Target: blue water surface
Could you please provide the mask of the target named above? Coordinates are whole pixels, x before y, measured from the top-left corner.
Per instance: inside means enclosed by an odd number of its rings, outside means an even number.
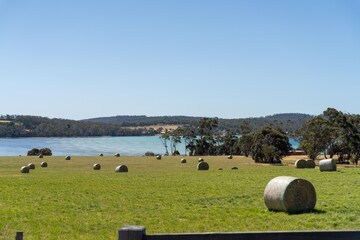
[[[145,154],[145,152],[150,151],[156,154],[165,154],[165,149],[159,137],[160,136],[136,136],[134,137],[97,137],[75,138],[0,138],[0,156],[10,156],[27,155],[27,151],[33,148],[51,148],[53,155],[62,156],[68,155],[79,156],[92,156],[101,154],[108,155],[113,155],[116,153],[126,156],[140,156]],[[178,144],[177,148],[181,155],[185,153],[185,145],[183,140],[182,143]],[[291,139],[289,140],[294,149],[298,146],[298,143]]]

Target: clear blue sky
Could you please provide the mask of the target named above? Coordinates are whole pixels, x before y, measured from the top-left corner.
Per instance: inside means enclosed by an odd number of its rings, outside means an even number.
[[[360,0],[304,0],[298,1],[286,0],[233,0],[153,0],[149,1],[71,0],[52,1],[46,0],[0,0],[0,87],[1,114],[22,114],[73,119],[120,115],[181,115],[232,118],[255,117],[292,112],[319,114],[329,106],[344,112],[360,114]]]

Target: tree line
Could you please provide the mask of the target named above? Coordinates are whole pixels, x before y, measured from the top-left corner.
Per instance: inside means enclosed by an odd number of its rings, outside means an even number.
[[[50,119],[45,117],[21,115],[2,115],[2,121],[0,123],[0,137],[78,137],[101,136],[136,136],[153,135],[157,133],[156,131],[143,128],[126,128],[116,124],[109,124],[61,119]]]
[[[360,157],[360,115],[356,114],[347,114],[337,110],[334,108],[328,108],[320,115],[306,122],[302,128],[297,131],[296,135],[300,143],[300,147],[304,150],[311,159],[315,159],[322,153],[326,159],[327,155],[331,158],[335,155],[337,155],[338,163],[347,163],[352,162],[357,164]]]
[[[185,127],[199,127],[202,118],[198,117],[178,116],[146,117],[148,116],[121,116],[91,119],[79,121],[63,119],[24,115],[0,115],[0,131],[0,137],[78,137],[101,136],[143,136],[160,134],[161,129],[147,129],[146,126],[153,125],[179,125]],[[217,125],[216,130],[224,132],[231,131],[231,134],[237,135],[242,134],[249,129],[255,131],[266,125],[270,125],[281,129],[286,132],[293,132],[300,128],[307,119],[311,119],[312,115],[292,113],[294,114],[278,114],[270,116],[258,118],[230,119],[222,119],[217,118]],[[239,126],[246,126],[245,128]],[[219,136],[217,140],[219,143]]]
[[[281,129],[286,132],[293,133],[300,128],[305,122],[313,117],[312,115],[297,113],[284,113],[282,114],[277,114],[265,117],[249,118],[227,119],[217,118],[218,124],[217,129],[222,130],[230,129],[237,134],[243,134],[242,130],[239,126],[246,124],[253,130],[258,130],[267,125],[271,125]],[[85,121],[104,123],[118,124],[125,127],[134,126],[146,126],[163,124],[164,125],[198,126],[202,117],[178,116],[159,116],[149,117],[144,115],[132,116],[124,116],[119,116],[98,118],[86,119]]]
[[[160,137],[165,148],[165,154],[169,154],[169,147],[170,149],[170,154],[174,155],[178,154],[177,145],[183,138],[187,150],[187,154],[191,156],[216,155],[240,155],[251,156],[256,162],[275,163],[281,162],[282,157],[288,155],[291,148],[289,141],[288,136],[281,128],[268,125],[260,129],[255,131],[250,127],[249,123],[244,122],[240,127],[244,135],[240,136],[230,129],[223,130],[219,128],[219,118],[201,118],[199,122],[196,126],[191,126],[181,127],[171,132],[165,131]]]
[[[289,137],[295,138],[300,144],[300,148],[304,150],[308,157],[314,160],[321,154],[324,154],[325,158],[337,155],[338,163],[351,162],[357,164],[360,157],[360,115],[350,114],[346,114],[333,108],[328,108],[322,114],[308,120],[303,125],[303,126],[293,133],[286,132],[278,126],[270,125],[263,126],[261,129],[254,130],[249,122],[244,122],[240,126],[241,137],[237,133],[231,129],[224,129],[219,128],[219,118],[201,118],[198,124],[194,126],[181,127],[172,132],[164,131],[160,137],[165,148],[165,154],[169,154],[169,147],[172,155],[178,154],[176,146],[183,138],[188,155],[238,155],[251,156],[256,162],[267,163],[280,163],[283,157],[290,154],[292,149],[289,141]]]

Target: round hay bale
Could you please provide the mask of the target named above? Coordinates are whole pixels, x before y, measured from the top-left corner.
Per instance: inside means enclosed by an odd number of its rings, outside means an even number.
[[[336,171],[337,169],[336,161],[333,159],[324,159],[319,162],[319,167],[320,171]]]
[[[101,169],[101,165],[99,163],[95,163],[93,166],[93,170],[100,170]]]
[[[184,158],[182,158],[181,161],[181,163],[186,163],[188,161]]]
[[[270,210],[286,212],[291,213],[299,213],[313,210],[315,206],[316,202],[316,194],[315,189],[309,181],[302,179],[294,177],[286,176],[281,176],[272,179],[267,185],[264,192],[264,200],[266,207]]]
[[[223,168],[218,168],[218,170],[223,170]]]
[[[115,172],[128,172],[128,167],[125,165],[120,165],[116,167]]]
[[[230,169],[235,170],[239,169],[237,168],[239,167],[233,167]]]
[[[306,160],[307,168],[315,168],[316,165],[315,164],[314,160],[310,159],[308,159]]]
[[[28,166],[30,170],[33,169],[35,169],[35,165],[36,164],[30,163],[26,166]]]
[[[27,166],[22,166],[20,169],[21,173],[29,173],[30,171],[29,167]]]
[[[161,155],[157,154],[156,157],[157,160],[161,160]]]
[[[43,154],[41,154],[37,157],[39,158],[43,158]]]
[[[103,156],[102,152],[99,156]]]
[[[295,167],[300,169],[307,168],[307,164],[305,159],[300,159],[295,162]]]
[[[199,162],[197,166],[197,169],[200,170],[209,170],[209,164],[207,162],[203,161],[201,162]]]
[[[71,156],[67,156],[66,155],[65,160],[71,160]]]
[[[234,157],[231,155],[230,155],[226,158],[231,159]]]
[[[199,158],[198,161],[199,162],[204,162],[204,159],[203,158]]]
[[[116,157],[120,157],[120,153],[115,153],[114,156]]]
[[[46,162],[41,162],[40,166],[43,167],[47,167],[48,165],[48,163]]]

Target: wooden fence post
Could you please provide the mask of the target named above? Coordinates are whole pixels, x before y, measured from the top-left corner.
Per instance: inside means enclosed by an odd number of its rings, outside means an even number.
[[[143,226],[125,226],[118,230],[118,240],[141,240],[145,239],[146,233],[146,228]]]
[[[16,232],[15,240],[23,240],[23,232],[19,231]]]

